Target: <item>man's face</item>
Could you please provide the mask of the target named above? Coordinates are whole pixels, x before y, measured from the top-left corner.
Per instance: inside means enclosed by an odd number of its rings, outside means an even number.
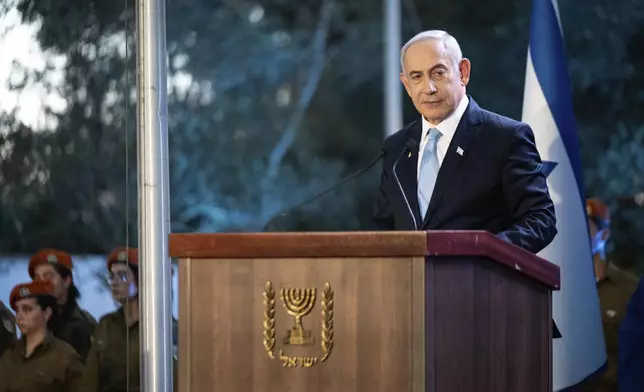
[[[469,60],[463,59],[458,66],[454,64],[440,39],[427,39],[415,43],[408,48],[403,61],[404,68],[401,74],[401,80],[404,85],[416,108],[428,121],[434,124],[438,124],[450,115],[456,108],[465,94],[465,87],[469,81],[471,66]]]
[[[41,264],[36,267],[34,273],[34,281],[48,281],[54,286],[54,294],[60,304],[61,302],[67,299],[66,294],[72,282],[71,277],[63,278],[53,265],[49,264]]]

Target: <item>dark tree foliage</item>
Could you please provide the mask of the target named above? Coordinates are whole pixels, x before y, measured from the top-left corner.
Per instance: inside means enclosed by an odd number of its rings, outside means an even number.
[[[317,192],[367,163],[377,153],[383,137],[382,72],[382,2],[333,0],[222,1],[167,0],[167,35],[170,78],[169,115],[172,230],[177,231],[259,231],[271,216]],[[31,252],[43,246],[57,246],[76,252],[101,252],[119,243],[136,240],[137,176],[134,1],[90,0],[15,0],[24,22],[41,24],[37,39],[45,51],[66,55],[64,84],[55,87],[68,103],[64,113],[49,112],[56,125],[50,130],[32,130],[10,113],[0,117],[0,230],[0,249],[4,252]],[[643,68],[644,8],[638,0],[611,3],[589,0],[582,7],[571,2],[560,3],[560,14],[565,35],[588,195],[606,199],[614,209],[614,242],[616,249],[643,253],[644,213],[633,197],[644,191],[643,115],[638,109],[644,101],[644,76],[635,70]],[[521,115],[530,15],[530,2],[491,1],[482,6],[473,0],[454,2],[429,2],[403,0],[404,40],[422,29],[445,28],[460,40],[464,54],[474,63],[470,92],[484,107],[518,119]],[[371,199],[378,181],[378,168],[317,202],[275,222],[274,230],[349,230],[370,228]],[[46,81],[47,70],[39,73],[25,68],[23,80],[12,87],[17,90]],[[407,121],[416,116],[411,103],[404,104]]]

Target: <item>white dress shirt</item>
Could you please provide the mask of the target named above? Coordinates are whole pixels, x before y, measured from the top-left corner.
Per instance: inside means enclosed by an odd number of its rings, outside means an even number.
[[[425,148],[429,140],[429,130],[432,128],[437,128],[442,135],[438,141],[437,146],[437,155],[439,166],[441,166],[454,134],[469,103],[469,99],[466,94],[464,96],[453,113],[437,125],[431,123],[421,116],[422,120],[422,127],[421,142],[420,142],[417,167],[417,182],[420,175],[420,166]]]

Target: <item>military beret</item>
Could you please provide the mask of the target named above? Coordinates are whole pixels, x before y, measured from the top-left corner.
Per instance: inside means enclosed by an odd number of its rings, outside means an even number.
[[[107,259],[107,267],[108,271],[111,270],[111,266],[115,263],[132,264],[138,267],[138,249],[132,248],[121,247],[114,250],[110,253]]]
[[[70,255],[64,251],[53,249],[44,249],[35,254],[29,261],[28,270],[29,274],[32,279],[34,278],[35,270],[37,266],[44,264],[58,265],[66,269],[71,272],[73,265],[72,259]]]
[[[53,286],[50,282],[46,281],[34,281],[32,282],[19,284],[12,289],[10,296],[10,305],[13,310],[17,312],[16,302],[22,299],[43,296],[49,296],[54,297],[54,291]]]

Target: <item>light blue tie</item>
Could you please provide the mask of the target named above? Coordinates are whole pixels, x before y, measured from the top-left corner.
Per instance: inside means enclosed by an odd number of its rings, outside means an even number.
[[[420,213],[423,218],[424,219],[436,182],[439,169],[440,168],[437,153],[437,142],[442,135],[438,129],[434,128],[429,130],[429,139],[424,149],[420,169],[418,184],[418,197]]]

